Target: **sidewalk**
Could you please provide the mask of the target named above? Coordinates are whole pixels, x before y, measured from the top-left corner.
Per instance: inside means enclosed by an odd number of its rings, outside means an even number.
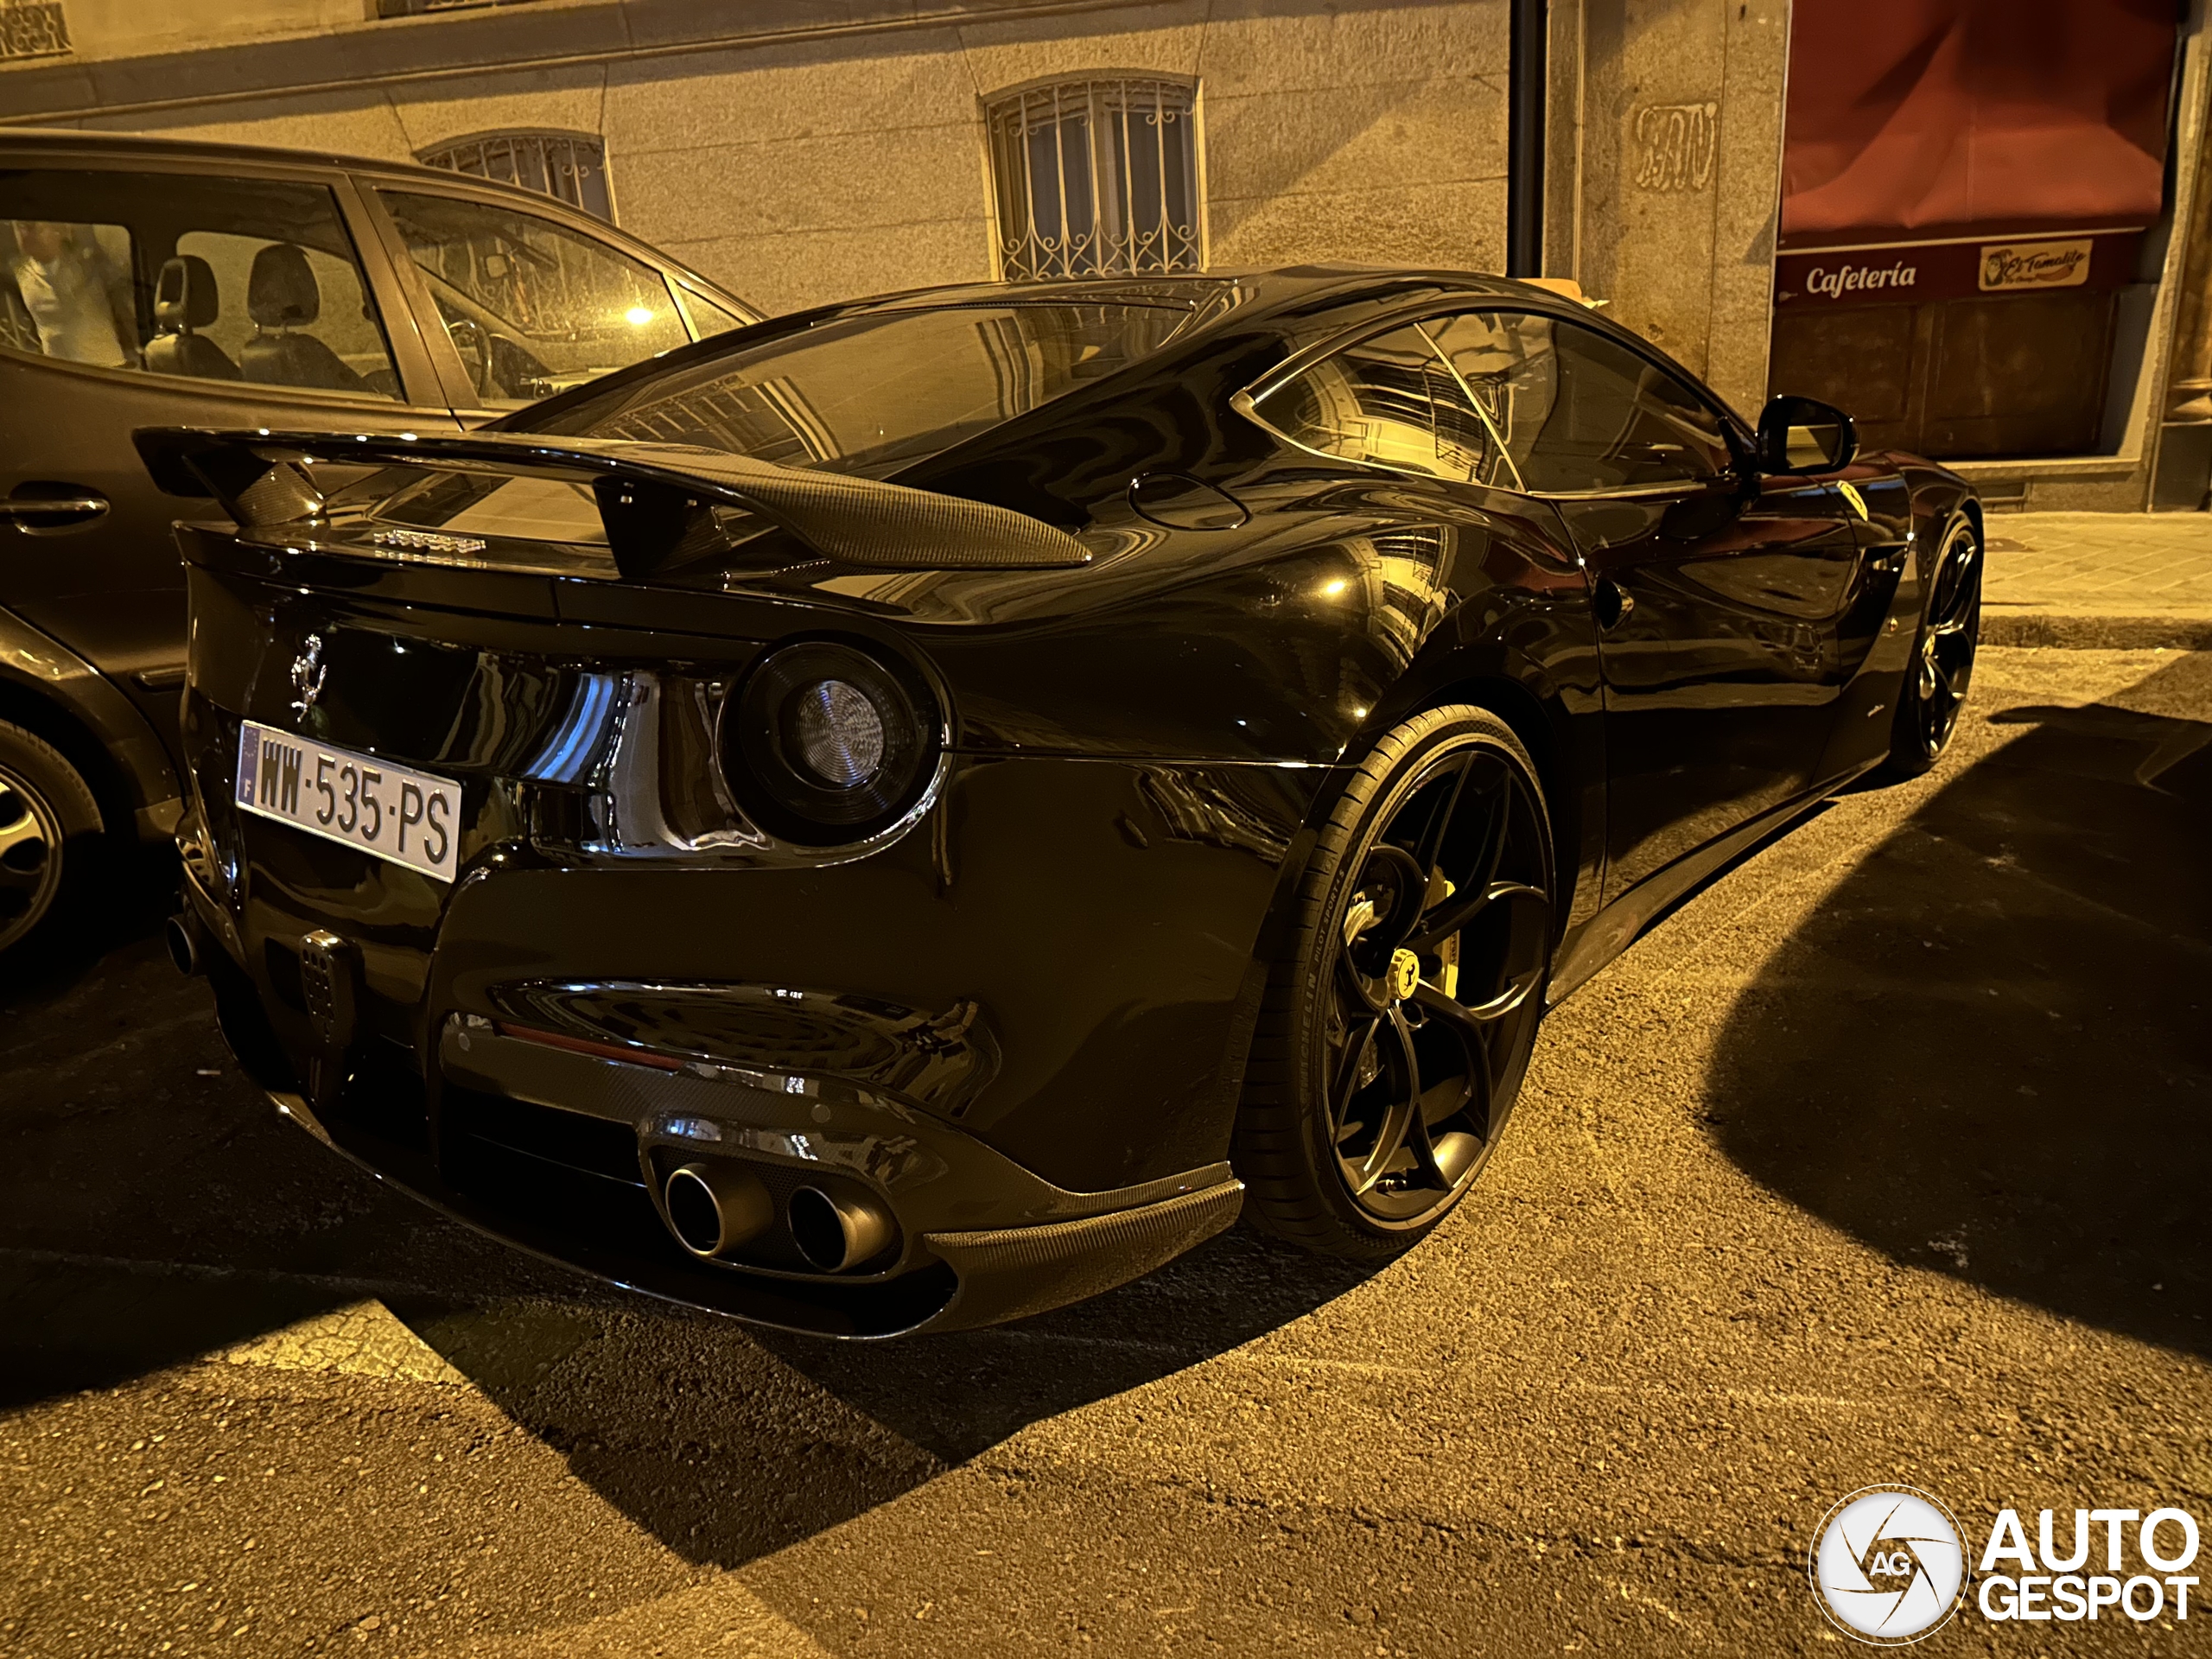
[[[2051,513],[1992,514],[1989,518],[1980,640],[1991,645],[2212,649],[2212,513]]]

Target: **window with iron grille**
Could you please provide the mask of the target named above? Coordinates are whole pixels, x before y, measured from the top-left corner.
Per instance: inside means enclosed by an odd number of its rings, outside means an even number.
[[[0,0],[0,60],[67,54],[72,49],[63,6],[59,0]]]
[[[1144,75],[1077,78],[1017,88],[985,101],[997,212],[1000,269],[1005,279],[1150,274],[1201,270],[1204,264],[1203,212],[1196,134],[1195,85],[1186,80]]]
[[[612,224],[613,216],[601,142],[591,136],[554,132],[504,132],[474,135],[419,152],[417,159],[427,166],[520,186],[566,202]]]

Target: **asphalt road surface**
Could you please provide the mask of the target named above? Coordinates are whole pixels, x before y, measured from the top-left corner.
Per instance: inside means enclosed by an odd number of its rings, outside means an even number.
[[[1477,1192],[1425,1247],[1368,1277],[1231,1233],[1151,1278],[1084,1306],[995,1331],[863,1348],[762,1334],[593,1287],[441,1222],[283,1125],[227,1062],[200,987],[175,977],[142,917],[0,989],[0,1656],[325,1653],[517,1659],[746,1655],[1841,1653],[1807,1589],[1805,1543],[1832,1502],[1866,1483],[1912,1481],[1984,1524],[1997,1507],[2212,1507],[2212,655],[1988,652],[1955,753],[1928,780],[1847,795],[1705,887],[1549,1020],[1511,1135]],[[2212,1652],[2200,1628],[2107,1618],[2094,1625],[1953,1624],[1927,1652]]]

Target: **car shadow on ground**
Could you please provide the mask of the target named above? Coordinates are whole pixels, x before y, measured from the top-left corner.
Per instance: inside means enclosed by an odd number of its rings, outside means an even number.
[[[2212,1346],[2212,725],[2102,705],[2012,709],[1993,720],[2029,728],[1955,776],[1858,867],[1769,963],[1722,1029],[1710,1084],[1710,1114],[1725,1151],[1775,1192],[1905,1262],[1955,1274],[1990,1291],[2092,1325],[2200,1356]]]
[[[268,1333],[378,1302],[607,1502],[690,1562],[732,1567],[821,1531],[894,1497],[1038,1421],[1170,1375],[1290,1321],[1357,1285],[1366,1274],[1234,1230],[1147,1278],[1079,1306],[1001,1328],[884,1344],[843,1344],[760,1330],[605,1287],[489,1240],[388,1189],[283,1122],[227,1057],[204,982],[182,979],[166,960],[157,906],[124,915],[0,987],[0,1411],[85,1389],[129,1388],[171,1367],[251,1348]],[[365,1409],[376,1410],[377,1382],[363,1381]]]
[[[573,1474],[671,1549],[696,1565],[730,1568],[798,1542],[893,1500],[1036,1422],[1166,1377],[1294,1320],[1360,1281],[1364,1274],[1265,1240],[1239,1227],[1144,1279],[1074,1308],[985,1331],[861,1344],[750,1328],[723,1318],[598,1294],[590,1301],[472,1303],[436,1296],[386,1296],[391,1309],[518,1424],[562,1454]]]

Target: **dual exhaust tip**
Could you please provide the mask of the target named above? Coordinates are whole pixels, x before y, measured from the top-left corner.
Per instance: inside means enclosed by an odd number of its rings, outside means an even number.
[[[766,1231],[776,1223],[776,1203],[759,1178],[739,1163],[698,1161],[680,1166],[667,1179],[664,1187],[664,1207],[671,1230],[687,1250],[703,1260],[721,1257]],[[887,1211],[872,1199],[806,1185],[791,1193],[785,1208],[785,1223],[793,1243],[810,1265],[827,1274],[846,1271],[879,1255],[891,1242],[895,1230]]]
[[[768,1230],[776,1222],[775,1202],[760,1179],[741,1165],[720,1161],[686,1163],[669,1175],[663,1192],[670,1229],[686,1249],[702,1259],[719,1258]],[[786,1224],[793,1243],[809,1263],[826,1274],[845,1271],[879,1255],[892,1241],[895,1227],[886,1211],[870,1198],[836,1194],[809,1185],[793,1192],[786,1207]],[[163,929],[163,944],[178,972],[191,977],[207,971],[207,955],[198,919],[188,912],[168,919]]]

